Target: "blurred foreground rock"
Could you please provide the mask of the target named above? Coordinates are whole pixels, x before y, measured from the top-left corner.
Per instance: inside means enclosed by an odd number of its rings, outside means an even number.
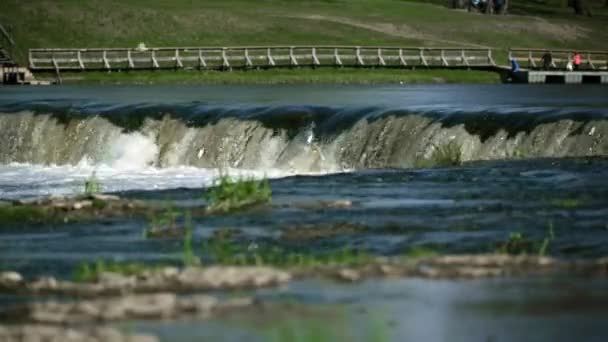
[[[80,342],[155,342],[159,341],[157,337],[145,335],[127,335],[115,329],[107,327],[97,327],[85,329],[70,328],[66,327],[45,325],[34,325],[4,326],[0,325],[0,341],[5,342],[31,342],[35,341]]]
[[[187,267],[181,270],[173,267],[167,267],[162,269],[145,271],[137,275],[125,275],[114,273],[101,273],[94,282],[84,283],[58,280],[53,277],[43,277],[30,282],[25,282],[19,274],[14,272],[8,272],[0,274],[0,292],[32,293],[37,294],[59,294],[86,297],[101,295],[113,295],[129,293],[143,293],[174,292],[178,293],[217,290],[248,289],[275,286],[291,281],[291,276],[288,272],[268,267],[251,267],[213,266],[211,267]]]
[[[124,296],[67,302],[50,301],[46,302],[36,302],[14,307],[3,312],[0,317],[4,321],[23,323],[28,323],[62,325],[70,325],[94,322],[112,322],[130,320],[148,320],[177,319],[183,317],[205,319],[216,313],[249,307],[255,302],[249,298],[240,298],[221,301],[212,296],[204,295],[197,295],[185,297],[179,297],[173,293],[160,293],[156,294],[130,295]]]

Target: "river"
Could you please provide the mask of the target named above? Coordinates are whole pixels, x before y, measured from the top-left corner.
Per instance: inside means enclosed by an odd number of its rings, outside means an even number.
[[[194,242],[199,243],[225,228],[238,228],[237,241],[245,245],[277,244],[284,248],[312,253],[322,253],[347,247],[386,256],[422,249],[454,254],[492,252],[514,232],[536,241],[554,234],[548,253],[564,260],[598,258],[608,255],[608,90],[605,86],[455,85],[391,86],[113,86],[1,87],[0,96],[0,201],[82,192],[84,181],[94,173],[105,190],[129,198],[164,201],[179,209],[204,203],[204,190],[220,173],[272,179],[273,209],[195,220]],[[381,321],[387,340],[486,341],[538,340],[567,341],[585,336],[584,340],[605,340],[604,319],[608,313],[608,279],[559,276],[447,281],[415,279],[371,280],[351,286],[316,280],[299,280],[283,289],[257,291],[254,295],[272,303],[264,316],[254,311],[203,322],[132,323],[127,328],[156,334],[170,341],[263,339],[284,323],[328,316],[351,333],[339,336],[340,340],[368,340],[360,322]],[[106,219],[90,224],[3,225],[0,230],[1,266],[31,276],[46,274],[69,279],[78,263],[103,259],[170,262],[178,261],[181,241],[146,239],[142,234],[148,223],[144,218]],[[286,230],[328,227],[346,231],[314,239],[285,239]],[[311,203],[349,200],[354,205],[316,210],[301,209]],[[438,162],[438,149],[458,154],[458,166]],[[0,296],[0,306],[28,299]],[[301,310],[285,303],[299,303]]]

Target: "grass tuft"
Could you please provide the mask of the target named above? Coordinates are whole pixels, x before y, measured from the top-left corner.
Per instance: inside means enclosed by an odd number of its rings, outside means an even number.
[[[534,247],[534,242],[527,238],[525,238],[523,234],[516,232],[512,232],[507,240],[499,244],[497,249],[497,253],[515,255],[523,254],[527,254],[531,253]]]
[[[34,206],[0,206],[0,222],[5,223],[20,223],[24,222],[33,223],[44,222],[48,220],[52,216],[45,208]]]
[[[81,282],[92,282],[98,280],[101,273],[116,273],[129,276],[142,274],[144,272],[161,268],[163,266],[156,265],[156,266],[133,262],[118,262],[98,260],[94,263],[81,263],[76,269],[73,275],[73,280]]]
[[[374,258],[369,254],[365,252],[348,248],[320,254],[306,253],[289,251],[279,246],[273,245],[258,245],[254,243],[245,246],[232,241],[221,239],[210,239],[203,243],[203,253],[208,256],[210,262],[223,265],[234,265],[243,266],[248,265],[282,267],[283,268],[310,268],[335,265],[342,266],[356,266],[366,264]]]
[[[102,186],[100,182],[97,178],[95,172],[94,172],[85,180],[84,187],[84,193],[87,195],[91,195],[99,193],[102,191]]]
[[[207,190],[205,197],[209,204],[207,211],[213,213],[226,213],[237,210],[261,204],[266,204],[271,202],[272,192],[268,179],[259,180],[251,179],[236,179],[227,175],[223,175],[214,181],[213,186]]]

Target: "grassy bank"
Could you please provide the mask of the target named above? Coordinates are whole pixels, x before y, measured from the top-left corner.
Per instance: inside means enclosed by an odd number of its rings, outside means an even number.
[[[493,72],[458,70],[408,70],[392,69],[320,68],[316,69],[306,68],[291,69],[255,70],[226,72],[189,70],[165,71],[111,72],[63,73],[61,78],[65,84],[297,84],[306,84],[310,83],[321,84],[405,84],[430,83],[479,83],[488,84],[500,82],[499,74]],[[41,79],[54,80],[55,76],[51,74],[41,74],[36,77]]]
[[[594,12],[593,17],[573,15],[570,8],[559,6],[561,0],[530,1],[526,0],[511,0],[511,16],[494,16],[449,9],[445,0],[261,0],[253,2],[248,0],[208,0],[202,1],[180,0],[40,0],[36,1],[2,0],[0,20],[19,45],[14,57],[22,63],[26,63],[27,49],[49,47],[135,47],[142,42],[150,46],[318,45],[375,45],[447,47],[454,46],[495,48],[497,63],[506,64],[506,51],[510,47],[562,48],[608,50],[608,31],[604,28],[608,20],[608,9],[600,6],[600,0],[588,0]],[[138,83],[347,83],[495,82],[494,75],[461,72],[373,70],[309,70],[302,69],[266,72],[226,73],[163,72],[134,74],[111,73],[64,75],[67,82]]]
[[[554,47],[584,49],[606,49],[608,45],[608,31],[604,29],[608,18],[608,10],[589,0],[594,10],[594,17],[574,16],[569,8],[548,6],[561,0],[530,1],[526,0],[513,0],[511,7],[514,14],[506,16],[491,16],[450,9],[445,6],[446,1],[364,0],[312,0],[306,1],[284,0],[208,0],[202,1],[180,0],[169,1],[161,0],[39,0],[35,1],[3,0],[0,21],[11,33],[23,52],[35,47],[134,47],[141,41],[150,46],[193,46],[338,44],[361,45],[444,46],[486,46],[502,49],[510,47]]]

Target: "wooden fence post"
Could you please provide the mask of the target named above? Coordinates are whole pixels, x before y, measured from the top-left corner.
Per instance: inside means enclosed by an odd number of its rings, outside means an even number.
[[[441,52],[441,57],[442,65],[445,66],[449,66],[449,64],[445,56],[445,53],[444,49],[441,49],[440,54]]]
[[[289,51],[290,65],[293,66],[298,66],[298,62],[295,57],[293,52],[294,46],[290,47]]]
[[[155,69],[161,68],[160,67],[155,55],[156,55],[156,51],[154,50],[152,50],[151,55],[152,63],[152,67]]]
[[[175,67],[178,68],[183,68],[183,64],[180,57],[179,50],[180,49],[175,49],[175,59],[176,63]]]
[[[79,66],[81,70],[85,70],[85,67],[83,61],[81,57],[81,52],[79,49],[77,52],[77,58]]]
[[[361,49],[358,45],[358,47],[356,47],[356,59],[357,65],[361,66],[365,65],[365,64],[362,58],[361,53]]]
[[[385,66],[386,64],[383,58],[382,53],[382,48],[378,48],[377,50],[378,60],[378,64],[381,66]]]
[[[231,68],[230,67],[230,64],[227,58],[226,52],[226,48],[224,46],[221,51],[222,63],[222,68],[227,69]]]
[[[270,66],[275,66],[275,62],[272,56],[271,52],[271,48],[267,48],[267,65]]]
[[[249,56],[249,53],[247,48],[244,49],[245,66],[248,67],[252,67],[253,65],[253,64]]]
[[[421,48],[419,50],[419,55],[421,64],[425,66],[428,66],[428,64],[424,55],[424,50],[425,49]]]
[[[399,48],[399,58],[401,66],[407,66],[407,63],[403,55],[403,49],[401,48]]]
[[[200,71],[203,68],[207,68],[207,65],[203,56],[202,48],[197,51],[199,52],[198,57],[198,67]]]
[[[130,48],[127,52],[128,66],[131,69],[135,68],[134,67],[134,63],[132,59],[131,51]]]
[[[103,53],[102,58],[105,69],[110,70],[110,64],[108,59],[107,58],[107,51],[105,50],[103,50]]]
[[[488,63],[494,66],[496,65],[496,64],[493,58],[492,53],[492,49],[488,49],[487,55],[488,57]]]

